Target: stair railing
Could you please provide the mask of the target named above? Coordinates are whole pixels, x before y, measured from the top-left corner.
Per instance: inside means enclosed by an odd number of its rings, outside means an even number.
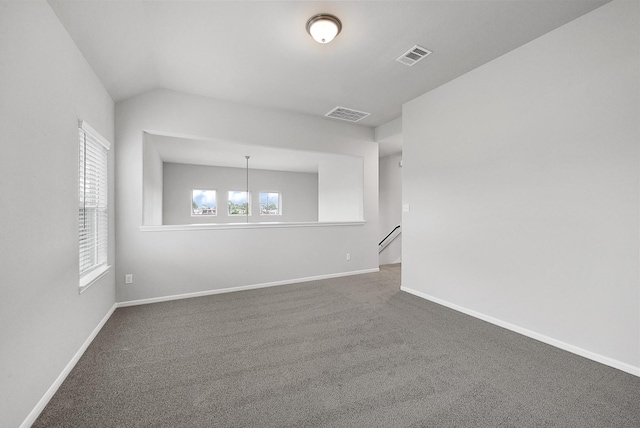
[[[379,243],[379,253],[398,237],[401,233],[401,231],[394,235],[394,233],[400,229],[402,225],[397,225],[394,229],[385,236]]]

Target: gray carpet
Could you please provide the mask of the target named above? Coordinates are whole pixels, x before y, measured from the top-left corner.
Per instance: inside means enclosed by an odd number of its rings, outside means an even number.
[[[640,427],[640,378],[610,368],[456,312],[400,291],[400,265],[384,266],[378,273],[117,309],[35,423],[34,427],[519,427]]]

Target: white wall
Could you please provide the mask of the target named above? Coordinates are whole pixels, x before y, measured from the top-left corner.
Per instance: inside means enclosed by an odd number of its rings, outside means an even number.
[[[374,135],[375,140],[379,145],[379,151],[380,157],[385,157],[394,155],[402,152],[402,145],[403,141],[402,136],[402,116],[389,122],[383,124],[375,128]]]
[[[369,128],[308,116],[273,110],[245,107],[208,98],[161,90],[156,90],[116,105],[116,138],[118,145],[116,164],[117,255],[118,269],[116,284],[117,301],[127,301],[318,276],[377,269],[378,263],[376,248],[378,229],[378,171],[377,146],[373,141],[373,131]],[[364,184],[364,225],[298,228],[150,232],[140,230],[142,215],[142,130],[168,135],[177,135],[314,151],[331,152],[363,157]],[[281,244],[265,252],[262,243],[275,241]],[[134,274],[134,285],[124,285],[125,273]],[[207,251],[192,245],[194,240],[208,242]],[[351,261],[344,260],[347,252],[351,253]]]
[[[163,170],[163,214],[164,224],[221,223],[246,222],[246,216],[228,216],[228,190],[246,190],[246,170],[241,168],[233,168],[213,166],[172,163],[165,162]],[[249,188],[252,198],[252,213],[249,217],[249,222],[310,222],[318,220],[318,173],[311,173],[249,169]],[[191,216],[191,197],[193,189],[216,189],[216,193],[218,216]],[[261,191],[276,191],[280,193],[282,215],[260,215],[259,195]]]
[[[79,295],[78,226],[78,119],[85,120],[113,143],[114,104],[46,2],[0,2],[0,138],[2,149],[0,161],[0,285],[2,292],[0,305],[0,427],[18,427],[24,422],[114,304],[114,270]],[[109,262],[114,263],[113,224],[111,220]],[[110,166],[112,174],[114,148],[112,144]],[[111,185],[109,200],[113,208],[113,187]]]
[[[342,158],[325,159],[321,160],[318,167],[318,185],[319,207],[318,220],[322,222],[363,220],[363,167],[362,158],[354,157],[340,157]]]
[[[163,185],[163,162],[157,151],[154,148],[146,139],[146,133],[142,147],[143,153],[143,186],[144,190],[143,195],[143,204],[145,208],[143,211],[143,224],[148,225],[163,225],[163,196],[164,192]]]
[[[399,164],[402,159],[402,154],[396,154],[383,157],[379,159],[379,223],[380,227],[378,235],[378,243],[391,231],[402,222],[402,169]],[[386,264],[401,263],[402,259],[401,255],[402,245],[402,234],[400,233],[379,255],[379,262],[381,265]]]
[[[571,350],[640,375],[639,197],[640,87],[640,2],[614,1],[406,104],[403,109],[404,163],[403,174],[403,200],[412,210],[403,216],[403,288],[508,325]]]

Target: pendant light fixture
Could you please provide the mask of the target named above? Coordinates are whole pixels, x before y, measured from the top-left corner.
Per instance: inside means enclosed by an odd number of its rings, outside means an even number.
[[[313,16],[307,21],[306,28],[307,32],[319,43],[325,44],[331,42],[340,32],[342,28],[341,21],[336,16],[328,14],[318,14]]]

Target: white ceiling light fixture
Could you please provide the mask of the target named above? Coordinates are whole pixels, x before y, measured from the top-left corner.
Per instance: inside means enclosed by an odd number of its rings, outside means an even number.
[[[341,21],[336,16],[328,14],[318,14],[311,17],[306,24],[306,31],[319,43],[325,44],[331,42],[340,32],[342,28]]]

